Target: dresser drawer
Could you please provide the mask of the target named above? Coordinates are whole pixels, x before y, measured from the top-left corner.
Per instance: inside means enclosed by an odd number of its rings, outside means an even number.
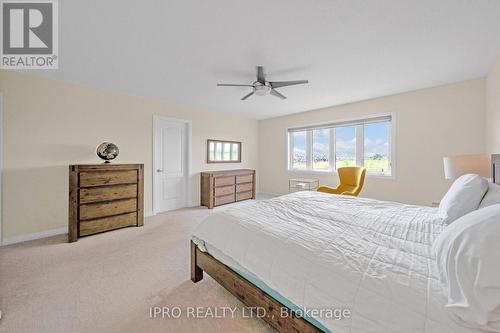
[[[235,197],[234,194],[230,194],[232,195],[229,195],[217,197],[214,200],[214,205],[216,206],[225,204],[234,202],[235,201]]]
[[[137,170],[126,170],[124,171],[110,171],[88,172],[80,172],[80,187],[87,187],[104,185],[127,184],[133,183],[137,183]]]
[[[80,189],[80,204],[104,201],[120,199],[135,198],[137,195],[137,187],[136,183],[131,185],[121,185],[98,187],[94,187],[84,188]]]
[[[249,174],[250,175],[246,175],[236,176],[236,183],[239,184],[243,183],[252,182],[253,180],[253,175]]]
[[[236,193],[236,201],[246,200],[247,199],[251,199],[253,196],[253,192],[251,191],[246,192]]]
[[[120,214],[125,213],[133,212],[137,210],[137,199],[129,199],[127,200],[122,200],[105,203],[86,204],[80,206],[80,220],[85,220]]]
[[[215,186],[219,186],[234,185],[235,183],[235,178],[234,176],[231,176],[227,177],[216,177],[214,180],[214,182]]]
[[[253,190],[253,183],[245,183],[243,184],[237,184],[236,187],[236,192],[238,193],[242,192],[251,191]]]
[[[80,236],[84,236],[96,233],[115,229],[130,226],[137,226],[137,213],[133,213],[127,214],[98,219],[87,221],[81,221],[80,223],[79,232]]]
[[[234,193],[234,185],[228,185],[230,186],[216,187],[215,190],[215,196],[222,196],[232,194]]]
[[[206,206],[210,209],[216,206],[229,203],[236,201],[237,193],[245,193],[250,192],[250,196],[249,194],[238,196],[242,201],[246,197],[250,198],[255,197],[255,180],[255,170],[247,169],[238,169],[236,170],[229,170],[209,171],[201,172],[200,177],[200,202],[202,206]]]
[[[128,226],[142,226],[144,219],[144,164],[133,164],[103,163],[101,164],[75,164],[69,166],[69,198],[68,221],[68,242],[75,242],[79,236],[85,236]]]

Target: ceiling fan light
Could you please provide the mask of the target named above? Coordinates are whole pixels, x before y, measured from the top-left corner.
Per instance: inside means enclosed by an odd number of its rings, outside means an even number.
[[[267,85],[256,85],[255,87],[254,85],[255,94],[259,96],[264,96],[269,94],[271,89],[271,87]]]

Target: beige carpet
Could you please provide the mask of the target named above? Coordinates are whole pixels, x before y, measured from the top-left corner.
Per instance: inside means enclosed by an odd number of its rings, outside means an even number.
[[[249,317],[240,302],[205,274],[205,279],[194,285],[189,279],[189,242],[191,232],[201,220],[212,212],[204,208],[192,208],[161,214],[146,220],[143,228],[127,228],[84,238],[75,243],[68,244],[64,235],[4,247],[0,247],[0,308],[2,315],[0,322],[0,332],[204,332],[273,332],[271,328],[259,319]],[[235,315],[223,318],[186,319],[187,307],[204,307],[238,307]],[[150,318],[150,306],[179,306],[184,313],[179,319]]]

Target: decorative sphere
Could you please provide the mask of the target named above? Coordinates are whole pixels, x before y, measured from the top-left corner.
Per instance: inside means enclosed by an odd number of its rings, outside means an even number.
[[[98,146],[96,152],[99,157],[104,160],[105,160],[105,163],[110,163],[110,161],[114,159],[118,156],[119,152],[118,148],[115,144],[111,143],[105,142]]]

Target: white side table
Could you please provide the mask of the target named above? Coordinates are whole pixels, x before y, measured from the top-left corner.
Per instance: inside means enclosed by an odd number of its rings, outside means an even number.
[[[289,179],[289,193],[300,191],[316,191],[319,186],[319,180],[317,179],[295,178],[293,179]]]

